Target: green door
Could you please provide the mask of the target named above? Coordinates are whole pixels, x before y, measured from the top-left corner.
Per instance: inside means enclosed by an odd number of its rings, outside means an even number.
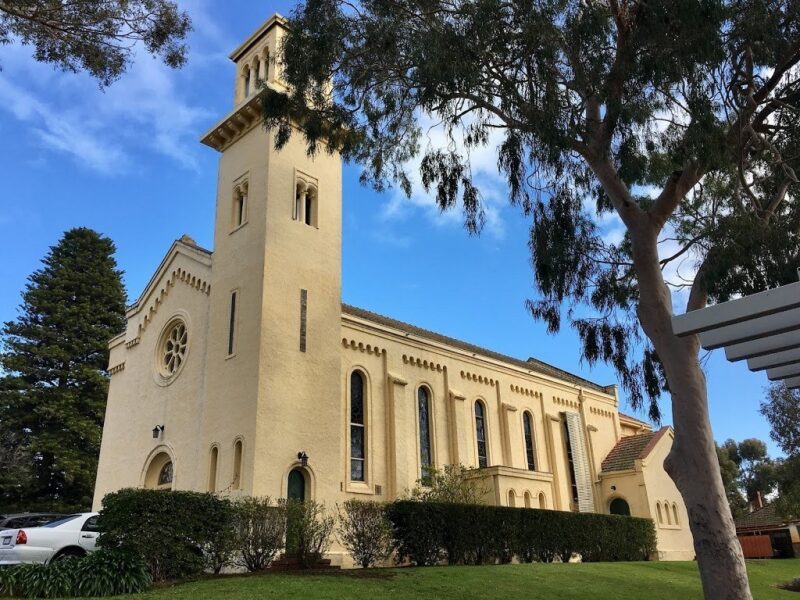
[[[294,469],[289,473],[288,480],[288,487],[287,498],[290,500],[296,500],[305,501],[305,478],[300,469]]]

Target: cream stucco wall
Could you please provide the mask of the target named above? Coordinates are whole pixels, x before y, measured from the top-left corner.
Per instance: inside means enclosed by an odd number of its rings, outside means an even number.
[[[420,385],[429,388],[431,406],[431,452],[434,465],[478,466],[474,404],[480,400],[486,408],[488,503],[573,510],[564,428],[565,413],[576,413],[586,448],[586,461],[578,467],[588,474],[596,512],[608,512],[610,478],[601,473],[601,463],[622,436],[646,431],[646,424],[619,414],[616,386],[603,387],[552,369],[498,355],[341,304],[341,166],[339,156],[322,152],[311,159],[297,134],[281,152],[274,149],[271,136],[261,127],[253,97],[245,97],[239,80],[233,111],[206,134],[202,141],[220,151],[213,257],[187,240],[176,242],[140,299],[128,312],[128,330],[110,343],[112,376],[95,498],[95,509],[108,491],[146,484],[144,475],[153,457],[165,451],[174,463],[173,488],[286,497],[288,472],[299,465],[298,452],[307,452],[306,495],[332,506],[350,497],[391,501],[413,487],[421,475],[417,395]],[[687,522],[681,499],[660,464],[669,445],[666,441],[655,455],[629,473],[614,473],[615,494],[625,496],[634,515],[650,517],[657,497],[679,503],[683,525]],[[349,480],[349,416],[350,376],[357,368],[365,377],[366,481]],[[182,370],[167,386],[154,374],[161,331],[177,315],[186,321],[191,344]],[[280,19],[271,19],[231,56],[241,64],[274,48],[281,30]],[[293,217],[297,179],[312,183],[318,191],[318,215],[313,226]],[[684,557],[691,552],[691,538],[686,529],[658,529],[661,558]],[[527,467],[522,416],[528,411],[533,419],[535,470]],[[233,219],[235,191],[245,189],[247,200],[243,224]],[[301,289],[307,293],[306,345],[301,349]],[[233,353],[228,352],[232,294],[237,294]],[[234,486],[234,459],[236,443],[242,443],[241,478]],[[274,64],[269,69],[268,84],[280,88]],[[217,451],[216,477],[210,482],[212,447]],[[157,440],[150,433],[155,425],[166,426]]]

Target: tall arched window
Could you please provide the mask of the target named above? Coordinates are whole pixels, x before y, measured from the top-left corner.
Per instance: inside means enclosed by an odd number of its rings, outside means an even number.
[[[663,524],[663,515],[660,501],[656,503],[657,513],[657,518],[659,525]]]
[[[250,68],[246,66],[244,73],[244,94],[245,98],[249,97],[251,92],[252,83],[251,82],[252,78],[252,74]]]
[[[366,439],[364,393],[364,378],[360,371],[353,371],[351,375],[350,406],[350,479],[354,481],[365,481],[365,443]]]
[[[261,65],[260,61],[258,57],[256,57],[253,64],[254,82],[256,89],[261,79]]]
[[[679,524],[678,511],[677,506],[674,502],[672,505],[673,516],[674,518],[674,525],[678,526]]]
[[[235,490],[240,489],[242,482],[241,472],[242,468],[242,460],[243,448],[241,440],[237,440],[234,445],[233,478],[231,488]]]
[[[538,496],[538,501],[540,510],[541,509],[546,509],[547,507],[546,497],[544,493],[540,492]]]
[[[532,498],[530,492],[526,491],[524,494],[524,504],[525,508],[532,508]]]
[[[293,210],[293,220],[301,220],[302,210],[306,193],[306,188],[303,182],[298,182],[296,186],[295,194],[295,198]]]
[[[516,505],[516,495],[514,491],[509,489],[508,494],[508,506],[511,507],[515,507]]]
[[[533,420],[530,412],[526,411],[523,414],[523,421],[524,435],[527,469],[531,471],[536,471],[534,451],[533,428]]]
[[[208,491],[212,493],[216,491],[217,470],[218,458],[218,446],[213,446],[211,450],[210,457],[209,474],[208,487]]]
[[[421,476],[423,480],[429,476],[432,464],[430,416],[430,398],[428,389],[422,385],[418,390],[418,410],[419,432]]]
[[[666,521],[668,525],[672,525],[672,516],[671,516],[669,503],[665,501],[663,504],[666,518]]]
[[[477,447],[478,464],[479,468],[486,468],[488,465],[488,459],[486,437],[485,410],[483,403],[479,400],[475,402],[475,427]]]

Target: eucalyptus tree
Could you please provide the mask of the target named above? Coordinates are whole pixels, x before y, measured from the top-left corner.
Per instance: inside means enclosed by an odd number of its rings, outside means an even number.
[[[110,84],[122,74],[130,63],[138,45],[151,54],[160,56],[167,66],[180,67],[185,63],[187,50],[184,40],[191,28],[191,21],[186,12],[179,10],[177,3],[167,0],[0,0],[0,45],[15,43],[32,46],[36,61],[50,63],[65,71],[73,72],[87,71],[104,86]]]
[[[708,413],[707,392],[697,337],[677,338],[670,327],[675,303],[688,310],[793,280],[798,256],[797,156],[800,41],[800,4],[795,0],[372,0],[306,0],[295,9],[280,57],[289,92],[267,87],[263,92],[265,122],[280,147],[299,129],[311,153],[336,147],[346,159],[363,165],[362,180],[380,190],[391,184],[411,193],[413,160],[418,157],[421,182],[444,210],[461,207],[468,230],[478,232],[484,220],[482,195],[471,174],[471,154],[497,139],[497,168],[507,181],[509,200],[532,219],[530,246],[537,298],[527,302],[531,313],[556,333],[564,316],[579,335],[584,359],[611,363],[631,401],[659,417],[657,398],[669,390],[676,436],[665,466],[686,501],[705,594],[714,598],[750,598],[745,566],[723,489]],[[423,127],[433,118],[448,135],[441,147],[425,140]],[[601,222],[607,218],[619,219],[626,233],[620,242],[604,237]]]

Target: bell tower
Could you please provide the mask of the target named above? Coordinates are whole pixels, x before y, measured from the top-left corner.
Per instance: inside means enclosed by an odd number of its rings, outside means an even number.
[[[273,15],[230,55],[236,67],[233,110],[203,136],[202,142],[220,152],[205,381],[202,434],[208,448],[219,445],[219,472],[235,473],[238,459],[241,475],[230,491],[286,498],[290,473],[303,473],[306,497],[338,492],[340,452],[330,452],[341,445],[340,370],[341,284],[341,163],[339,155],[322,153],[310,158],[298,131],[280,152],[274,148],[273,135],[263,127],[260,92],[266,87],[279,91],[287,89],[280,78],[280,65],[275,59],[287,23],[284,17]]]

